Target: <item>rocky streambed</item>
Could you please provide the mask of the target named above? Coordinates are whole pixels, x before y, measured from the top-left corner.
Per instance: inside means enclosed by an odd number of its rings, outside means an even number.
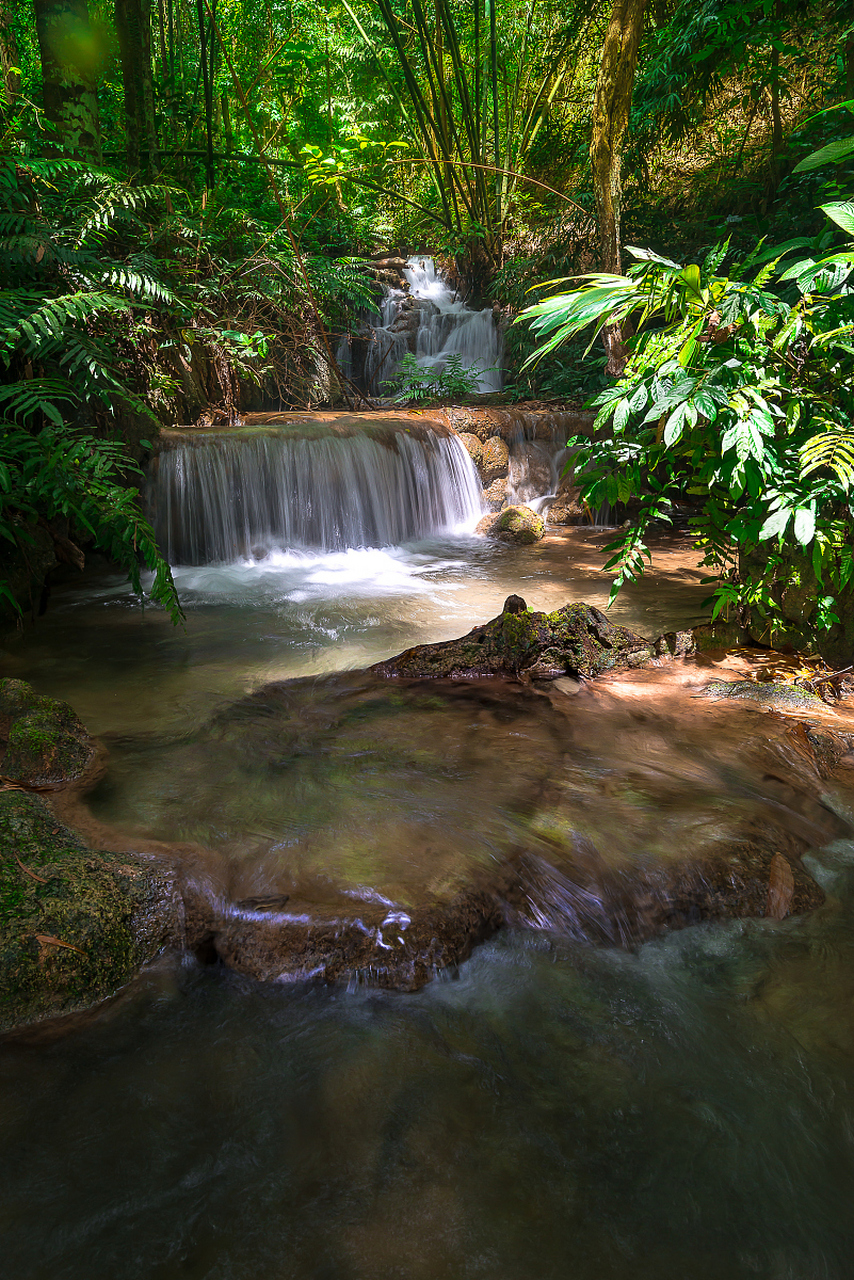
[[[850,719],[806,692],[745,681],[745,659],[704,652],[711,639],[701,628],[646,640],[583,603],[540,614],[511,596],[500,615],[457,640],[411,648],[366,670],[271,683],[217,711],[189,732],[128,735],[111,743],[108,765],[71,710],[10,679],[0,683],[5,742],[0,795],[0,1018],[6,1027],[85,1006],[114,991],[165,948],[228,967],[258,981],[345,980],[413,990],[466,958],[476,944],[506,926],[630,948],[659,932],[707,919],[748,916],[776,919],[816,908],[824,896],[801,859],[808,850],[851,832]]]

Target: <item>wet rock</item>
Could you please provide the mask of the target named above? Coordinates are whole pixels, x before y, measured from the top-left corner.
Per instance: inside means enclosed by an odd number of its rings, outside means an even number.
[[[581,500],[578,487],[574,483],[571,476],[564,476],[561,480],[555,500],[549,507],[547,513],[547,520],[548,524],[565,525],[575,525],[592,523],[592,513],[588,506]]]
[[[514,495],[517,503],[526,503],[532,499],[552,492],[554,483],[551,456],[554,450],[536,442],[524,441],[512,445],[510,450],[508,487]]]
[[[470,455],[478,468],[482,462],[483,454],[483,445],[476,435],[465,432],[459,434],[458,438]]]
[[[487,623],[472,629],[466,636],[439,644],[418,646],[373,666],[370,670],[384,676],[429,677],[455,677],[525,674],[539,679],[571,675],[588,678],[614,668],[638,666],[668,650],[610,622],[602,611],[592,606],[579,603],[567,605],[551,614],[537,612],[505,613]]]
[[[87,1008],[116,990],[167,944],[180,939],[182,910],[173,871],[164,864],[132,856],[88,850],[79,836],[58,821],[41,798],[20,790],[0,790],[0,1028],[5,1029],[56,1014]]]
[[[494,895],[474,890],[457,894],[450,902],[422,905],[403,910],[368,902],[354,904],[351,899],[318,902],[296,895],[289,904],[290,910],[251,919],[246,912],[220,915],[199,901],[188,923],[200,939],[195,948],[209,947],[227,967],[262,982],[316,978],[327,981],[355,978],[375,986],[414,992],[434,977],[439,970],[457,965],[469,957],[474,946],[487,939],[504,922],[501,907]]]
[[[795,883],[791,865],[784,855],[775,853],[770,863],[768,893],[765,912],[767,918],[782,920],[789,912],[794,895]]]
[[[481,480],[485,488],[491,485],[494,480],[507,478],[509,471],[509,450],[507,444],[498,436],[491,436],[483,443],[480,462],[478,468]]]
[[[491,513],[483,517],[476,527],[475,533],[520,545],[528,545],[541,540],[545,532],[545,525],[543,519],[529,508],[522,506],[509,506],[497,513]]]
[[[38,695],[26,682],[3,678],[0,682],[0,775],[30,786],[61,786],[79,780],[96,758],[96,748],[78,717],[66,703]]]
[[[785,709],[804,709],[819,708],[824,704],[817,694],[790,683],[778,682],[735,681],[711,680],[701,692],[700,696],[718,699],[740,699],[768,707],[775,707]]]
[[[482,499],[489,513],[496,513],[502,510],[507,502],[506,479],[496,479],[484,490]],[[491,526],[491,520],[486,523],[480,521],[475,532],[481,533]]]

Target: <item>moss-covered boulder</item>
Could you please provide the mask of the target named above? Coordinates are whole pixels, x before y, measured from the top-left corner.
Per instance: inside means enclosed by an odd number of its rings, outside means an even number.
[[[22,681],[7,678],[0,680],[0,775],[31,786],[56,786],[68,784],[80,779],[95,759],[96,749],[83,725],[72,709],[63,702],[36,694],[30,685]]]
[[[113,992],[168,943],[179,939],[182,908],[170,868],[139,857],[91,851],[76,834],[57,820],[41,797],[8,786],[0,792],[0,1030],[48,1016],[85,1008]]]
[[[529,545],[541,540],[545,532],[545,524],[542,518],[526,506],[508,506],[497,514],[484,516],[477,526],[476,531],[482,535],[521,545]]]
[[[653,658],[678,651],[686,653],[693,640],[686,632],[682,649],[674,636],[650,642],[621,626],[614,626],[600,609],[581,603],[569,604],[551,614],[530,611],[519,596],[508,599],[501,615],[458,639],[431,645],[417,646],[369,668],[382,675],[423,678],[526,674],[532,677],[550,679],[569,674],[589,678],[615,668],[639,666]]]

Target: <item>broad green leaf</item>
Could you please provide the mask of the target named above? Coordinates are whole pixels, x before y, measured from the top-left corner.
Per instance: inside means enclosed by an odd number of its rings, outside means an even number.
[[[848,201],[843,201],[826,204],[819,206],[829,218],[849,234],[854,235],[854,202]]]
[[[807,546],[813,540],[815,533],[816,519],[814,507],[800,507],[795,512],[794,529],[795,537],[801,546]]]
[[[806,157],[796,165],[792,171],[793,173],[806,172],[830,163],[835,163],[849,156],[854,150],[854,136],[831,143]]]

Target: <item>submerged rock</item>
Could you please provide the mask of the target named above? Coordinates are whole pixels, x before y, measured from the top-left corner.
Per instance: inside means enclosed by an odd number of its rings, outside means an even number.
[[[464,677],[490,675],[521,675],[549,679],[567,675],[589,678],[618,667],[639,666],[664,652],[660,642],[650,642],[624,627],[613,625],[599,608],[581,603],[569,604],[550,614],[519,609],[514,605],[512,612],[506,608],[498,617],[457,639],[432,645],[419,645],[369,668],[382,676],[431,677]],[[522,598],[510,597],[515,602]]]
[[[115,991],[169,942],[179,941],[182,906],[170,867],[131,856],[91,851],[75,833],[58,821],[40,797],[8,787],[0,792],[0,1030],[52,1015],[86,1008]]]
[[[738,699],[753,702],[764,706],[791,709],[811,709],[820,708],[824,705],[821,698],[815,693],[788,682],[760,682],[747,680],[739,681],[711,680],[701,692],[701,696],[719,699]]]

